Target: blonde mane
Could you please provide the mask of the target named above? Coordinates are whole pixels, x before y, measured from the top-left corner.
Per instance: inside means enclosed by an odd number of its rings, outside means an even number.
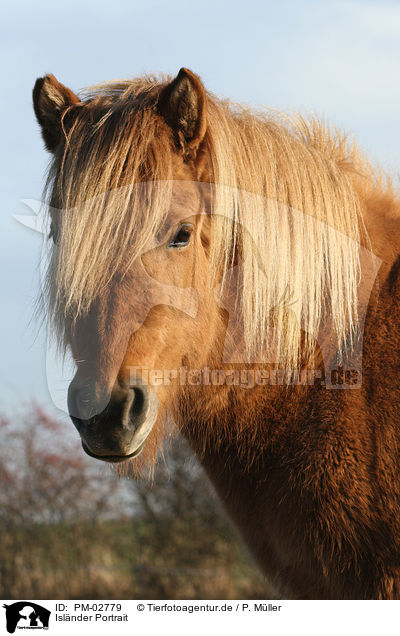
[[[223,263],[224,276],[228,273],[233,247],[238,246],[241,259],[242,279],[238,288],[238,306],[243,316],[246,344],[250,352],[258,352],[267,346],[272,329],[278,335],[278,360],[287,367],[297,365],[300,351],[311,352],[324,312],[329,314],[340,350],[342,343],[353,338],[357,325],[357,288],[360,276],[359,243],[363,225],[359,198],[353,182],[356,171],[369,175],[369,169],[359,158],[357,148],[348,146],[340,135],[331,135],[321,123],[269,112],[256,113],[208,94],[207,107],[208,127],[204,143],[209,162],[210,181],[216,184],[212,211],[214,215],[211,262],[217,268]],[[69,128],[64,116],[66,144],[63,153],[55,158],[48,180],[53,231],[58,233],[58,240],[52,251],[47,280],[49,312],[62,338],[66,318],[75,318],[86,311],[114,276],[127,270],[138,256],[148,249],[167,216],[172,194],[174,151],[172,137],[156,112],[157,98],[167,79],[143,78],[136,80],[122,80],[91,88],[81,105],[74,105],[74,117]]]

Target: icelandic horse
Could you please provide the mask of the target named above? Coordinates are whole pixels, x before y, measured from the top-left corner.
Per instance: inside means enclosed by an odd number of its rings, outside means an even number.
[[[33,92],[34,109],[51,162],[46,190],[50,214],[50,251],[44,304],[59,344],[71,350],[77,369],[68,391],[69,412],[86,451],[90,456],[136,471],[154,462],[161,442],[172,420],[190,443],[259,566],[281,597],[309,599],[400,599],[400,223],[400,203],[390,179],[371,167],[353,142],[314,119],[253,110],[213,97],[194,73],[182,67],[175,79],[150,77],[115,81],[92,87],[79,97],[49,74],[37,80]]]

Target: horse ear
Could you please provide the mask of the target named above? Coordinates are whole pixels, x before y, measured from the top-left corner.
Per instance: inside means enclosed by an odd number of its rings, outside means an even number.
[[[207,126],[206,113],[206,92],[199,77],[186,68],[181,68],[176,78],[163,89],[159,97],[158,108],[160,113],[174,132],[178,147],[182,150],[185,158],[193,158],[205,135]]]
[[[33,91],[33,105],[36,116],[42,130],[42,134],[46,147],[50,152],[54,152],[60,141],[62,136],[62,124],[61,119],[63,114],[67,108],[80,102],[79,98],[69,89],[62,84],[58,82],[54,75],[49,74],[42,78],[37,78]]]

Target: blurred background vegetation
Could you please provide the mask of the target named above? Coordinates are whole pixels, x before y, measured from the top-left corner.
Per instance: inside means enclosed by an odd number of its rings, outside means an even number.
[[[84,455],[79,443],[72,445],[64,441],[59,423],[34,404],[15,422],[6,417],[0,418],[1,449],[0,456],[0,598],[5,599],[86,599],[202,599],[271,598],[271,591],[242,546],[224,513],[202,469],[182,438],[177,437],[157,464],[153,480],[122,479],[108,469],[101,476],[93,471],[93,462]]]

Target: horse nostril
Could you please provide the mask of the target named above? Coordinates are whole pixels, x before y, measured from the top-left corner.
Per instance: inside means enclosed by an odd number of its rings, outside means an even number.
[[[150,397],[147,385],[142,382],[138,385],[131,385],[129,389],[131,393],[131,402],[129,406],[128,417],[128,426],[131,428],[136,429],[142,425],[146,420],[148,414]]]
[[[73,423],[78,431],[80,435],[85,435],[87,429],[86,424],[87,421],[84,420],[76,417],[71,414],[70,413],[70,417]]]
[[[79,397],[79,391],[77,387],[72,383],[71,383],[68,390],[68,409],[70,417],[75,426],[80,434],[84,433],[85,429],[85,421],[82,417],[82,409],[80,408]]]
[[[75,377],[70,384],[68,390],[68,412],[75,426],[81,434],[85,433],[89,421],[93,421],[100,416],[106,409],[110,402],[110,392],[106,390],[101,390],[80,381]]]
[[[146,398],[145,397],[145,393],[143,389],[138,387],[131,387],[134,393],[133,400],[130,409],[130,414],[135,418],[139,416],[143,411],[145,407]]]

